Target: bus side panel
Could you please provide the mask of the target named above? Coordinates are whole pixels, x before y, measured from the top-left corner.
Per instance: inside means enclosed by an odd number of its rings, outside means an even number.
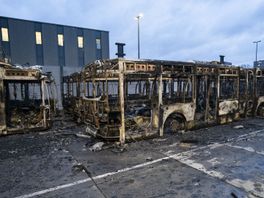
[[[5,93],[3,84],[3,80],[1,78],[0,83],[0,134],[3,134],[5,132],[6,128],[6,123],[5,108],[5,96],[4,92]]]

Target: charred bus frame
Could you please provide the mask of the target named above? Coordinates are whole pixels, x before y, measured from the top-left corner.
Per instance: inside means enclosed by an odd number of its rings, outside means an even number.
[[[157,134],[162,136],[165,130],[175,131],[203,126],[203,125],[220,124],[231,122],[245,116],[263,115],[264,94],[259,85],[263,83],[264,72],[259,69],[245,69],[240,67],[228,66],[222,64],[200,63],[154,60],[136,60],[115,59],[111,60],[98,61],[85,67],[82,72],[63,77],[64,90],[63,105],[65,110],[74,115],[78,121],[86,123],[88,132],[103,138],[118,139],[123,142],[127,139],[141,137],[145,137]]]
[[[20,67],[16,67],[12,65],[2,62],[0,62],[0,107],[0,135],[7,134],[29,131],[30,130],[42,130],[51,127],[52,121],[52,116],[55,111],[56,105],[56,89],[53,81],[51,75],[47,75],[41,72],[39,69],[30,67],[24,68]]]

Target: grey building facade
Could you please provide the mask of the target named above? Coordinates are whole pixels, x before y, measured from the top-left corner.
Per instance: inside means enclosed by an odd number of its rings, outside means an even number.
[[[259,61],[254,61],[253,65],[255,66],[253,67],[257,67],[264,68],[264,60],[257,60]]]
[[[10,60],[13,64],[28,65],[42,65],[44,71],[52,72],[53,76],[55,77],[58,88],[58,95],[61,96],[61,78],[63,75],[67,75],[74,72],[80,71],[83,66],[98,59],[109,59],[109,32],[105,31],[71,26],[32,21],[12,18],[0,16],[0,36],[1,40],[0,45],[4,53],[4,56]]]
[[[0,27],[1,45],[7,57],[9,57],[13,63],[35,65],[58,65],[74,67],[82,67],[83,65],[98,59],[104,59],[109,58],[109,31],[96,30],[84,28],[47,23],[24,20],[5,17],[0,17]]]

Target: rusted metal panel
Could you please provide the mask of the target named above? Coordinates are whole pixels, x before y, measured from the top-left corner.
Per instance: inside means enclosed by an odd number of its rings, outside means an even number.
[[[234,66],[229,66],[210,63],[194,63],[175,61],[151,60],[137,60],[113,59],[107,60],[97,61],[85,67],[82,72],[64,78],[64,87],[68,87],[64,95],[64,108],[78,119],[87,124],[87,130],[97,136],[110,139],[119,139],[123,144],[125,140],[154,135],[162,135],[166,132],[165,128],[181,130],[213,124],[230,122],[239,118],[244,115],[251,115],[247,112],[251,111],[256,114],[264,113],[264,91],[260,91],[259,83],[264,83],[264,72],[259,69],[255,71]],[[81,86],[83,90],[81,94],[74,94],[80,92]],[[259,107],[263,110],[257,110]]]
[[[0,83],[0,134],[3,134],[6,130],[6,118],[5,103],[4,88],[3,78],[2,80],[1,78]]]
[[[122,61],[120,61],[119,64],[119,94],[120,112],[120,126],[119,131],[120,129],[119,139],[121,143],[124,143],[125,141],[125,109],[124,88],[124,70],[123,66],[124,66]]]
[[[0,62],[0,73],[1,77],[0,82],[0,103],[1,107],[0,114],[0,134],[6,134],[29,131],[30,130],[42,130],[51,127],[52,121],[52,115],[56,107],[56,98],[52,98],[51,95],[56,92],[55,87],[56,86],[51,86],[52,82],[52,77],[41,72],[38,68],[30,67],[25,68],[21,67],[16,67],[6,63]]]

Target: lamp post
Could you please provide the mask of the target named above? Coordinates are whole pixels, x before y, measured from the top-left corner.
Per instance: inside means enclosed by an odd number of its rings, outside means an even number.
[[[140,20],[143,16],[143,14],[142,13],[138,14],[135,18],[136,21],[137,19],[138,31],[138,59],[140,59]]]
[[[258,43],[262,41],[260,40],[256,41],[253,41],[254,44],[256,44],[256,49],[255,56],[255,60],[257,63],[257,59],[258,47]]]

